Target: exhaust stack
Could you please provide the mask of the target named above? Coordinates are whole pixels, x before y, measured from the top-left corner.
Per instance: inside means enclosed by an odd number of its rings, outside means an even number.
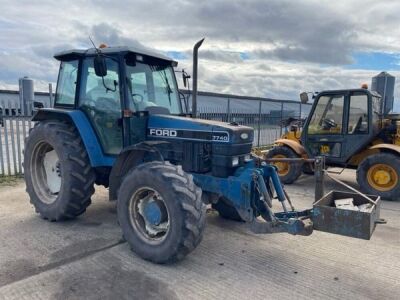
[[[194,45],[193,52],[193,75],[192,73],[193,78],[192,101],[192,117],[195,118],[197,117],[197,88],[198,68],[198,50],[202,44],[204,40],[204,38],[203,38]]]

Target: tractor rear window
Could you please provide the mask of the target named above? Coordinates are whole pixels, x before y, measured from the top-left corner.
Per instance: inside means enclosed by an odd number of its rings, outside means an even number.
[[[76,86],[77,80],[78,60],[73,60],[75,61],[62,62],[60,68],[59,76],[57,85],[55,101],[55,105],[74,105],[75,101]]]

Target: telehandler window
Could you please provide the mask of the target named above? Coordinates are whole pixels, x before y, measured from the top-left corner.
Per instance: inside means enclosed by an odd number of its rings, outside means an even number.
[[[343,121],[344,95],[328,95],[326,96],[322,96],[317,100],[318,102],[316,107],[314,111],[308,127],[308,134],[342,134]]]
[[[349,115],[348,130],[348,134],[368,134],[368,96],[365,94],[353,94],[350,98],[350,108]]]

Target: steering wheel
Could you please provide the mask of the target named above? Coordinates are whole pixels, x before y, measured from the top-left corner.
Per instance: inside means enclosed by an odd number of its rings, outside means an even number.
[[[323,119],[324,126],[325,124],[328,129],[337,127],[339,125],[332,119]]]
[[[132,96],[133,101],[136,103],[142,102],[144,99],[143,95],[137,93],[133,93]],[[134,97],[139,97],[139,100],[135,100]]]

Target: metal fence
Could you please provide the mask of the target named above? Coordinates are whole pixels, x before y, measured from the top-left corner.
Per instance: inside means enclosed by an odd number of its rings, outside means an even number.
[[[0,176],[11,175],[19,175],[23,174],[23,158],[24,142],[25,138],[29,133],[30,128],[34,125],[31,120],[31,116],[24,116],[20,114],[20,110],[15,107],[14,103],[2,101],[0,101]]]
[[[236,96],[203,92],[199,92],[198,99],[198,117],[204,119],[221,121],[226,122],[235,122],[241,125],[250,126],[254,128],[254,146],[265,146],[273,143],[285,130],[281,125],[283,120],[289,118],[303,118],[308,115],[311,106],[302,104],[296,101],[249,97]],[[19,175],[23,174],[23,160],[24,140],[29,133],[29,129],[33,127],[33,123],[30,116],[23,116],[15,102],[9,101],[3,101],[0,97],[0,176],[11,175]]]
[[[199,92],[198,99],[199,104],[198,111],[199,118],[228,122],[234,122],[243,125],[253,127],[254,131],[254,138],[253,147],[260,147],[270,145],[278,138],[288,129],[282,126],[283,121],[289,118],[299,119],[307,117],[311,108],[311,104],[302,104],[298,101],[270,99],[268,98],[248,97],[201,92]]]

